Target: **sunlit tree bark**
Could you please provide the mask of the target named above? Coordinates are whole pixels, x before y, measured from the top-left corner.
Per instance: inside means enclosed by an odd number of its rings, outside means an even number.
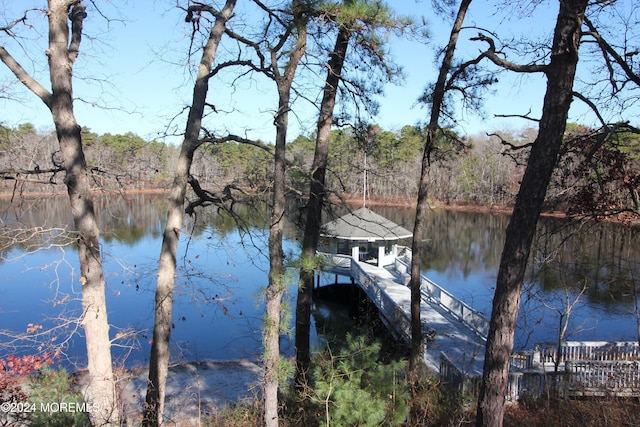
[[[225,31],[227,21],[231,18],[236,0],[227,0],[223,9],[218,11],[201,3],[188,9],[188,17],[195,13],[211,13],[215,18],[215,23],[210,30],[207,42],[203,50],[193,91],[192,102],[187,121],[184,139],[182,143],[173,183],[169,197],[169,206],[160,255],[155,301],[155,311],[153,337],[150,357],[149,372],[143,426],[159,426],[163,424],[163,416],[170,351],[169,347],[172,321],[173,295],[175,280],[176,263],[178,243],[183,223],[185,195],[194,154],[200,143],[199,139],[208,90],[208,85],[211,74],[211,69],[219,43]]]
[[[293,41],[285,67],[281,70],[278,63],[279,51],[287,41],[287,37],[283,37],[280,44],[271,48],[271,69],[274,74],[278,95],[278,108],[274,122],[276,129],[276,136],[273,177],[272,209],[268,242],[270,267],[266,292],[266,316],[263,335],[265,349],[264,362],[264,421],[266,426],[278,427],[278,403],[280,348],[279,342],[281,333],[282,299],[286,286],[284,255],[282,247],[286,198],[286,142],[292,85],[296,70],[306,50],[307,36],[306,19],[304,13],[305,3],[300,0],[294,0],[291,5],[293,17],[291,31],[294,35]]]
[[[331,53],[327,66],[327,73],[318,122],[314,157],[311,169],[311,178],[301,257],[306,260],[312,260],[316,255],[322,220],[322,210],[326,195],[325,180],[328,157],[330,137],[338,86],[352,30],[342,25],[337,34],[335,46]],[[314,263],[308,263],[300,270],[300,280],[301,284],[298,289],[296,309],[296,385],[300,387],[306,384],[306,376],[310,362],[310,312],[315,270],[311,268]]]
[[[74,115],[72,74],[74,62],[78,56],[86,10],[81,1],[49,0],[47,13],[49,24],[49,42],[47,53],[51,85],[51,92],[30,76],[4,48],[0,46],[0,58],[16,77],[45,103],[52,113],[65,171],[65,179],[75,227],[78,234],[77,244],[81,275],[83,315],[81,321],[85,332],[89,378],[88,392],[85,397],[97,410],[88,413],[94,426],[118,425],[120,416],[111,356],[109,330],[104,289],[105,282],[102,268],[98,227],[96,221],[87,168],[83,150],[80,127],[77,123]]]

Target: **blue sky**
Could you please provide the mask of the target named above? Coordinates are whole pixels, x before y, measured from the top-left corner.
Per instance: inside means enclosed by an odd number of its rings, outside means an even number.
[[[167,128],[180,133],[184,127],[184,115],[172,120],[189,103],[192,88],[191,69],[185,63],[185,40],[190,28],[170,0],[141,1],[95,0],[106,15],[113,19],[108,24],[92,10],[85,23],[85,31],[97,38],[85,37],[76,66],[75,96],[83,100],[76,103],[76,114],[79,123],[100,134],[132,132],[149,139],[162,135]],[[391,3],[398,13],[425,16],[432,36],[429,44],[391,39],[392,58],[404,68],[406,79],[401,86],[388,85],[382,98],[380,113],[373,121],[390,130],[399,130],[402,126],[425,121],[428,111],[414,104],[428,82],[435,79],[437,68],[433,49],[446,43],[450,29],[450,22],[431,14],[431,0],[414,1],[404,0]],[[273,140],[272,112],[275,99],[272,94],[275,88],[273,83],[256,79],[242,84],[234,91],[230,90],[229,80],[211,82],[211,101],[221,110],[242,110],[223,119],[208,120],[209,126],[269,141]],[[544,91],[544,80],[541,75],[520,77],[500,75],[500,82],[487,97],[485,118],[460,114],[460,133],[471,134],[498,129],[517,129],[533,124],[522,120],[492,118],[496,114],[525,114],[529,111],[539,117]],[[536,10],[531,18],[518,20],[518,5],[526,5],[531,2],[517,2],[493,12],[484,1],[473,4],[466,25],[495,29],[503,37],[520,35],[550,37],[557,12],[557,2],[551,1]],[[52,129],[51,115],[41,102],[17,85],[11,91],[12,100],[0,99],[0,123],[11,126],[28,121],[43,129]],[[291,119],[290,140],[300,133],[310,133],[315,125],[314,109],[298,107]],[[479,31],[470,29],[462,33],[458,54],[465,59],[474,56],[485,45],[467,41]],[[34,40],[27,47],[35,50],[33,68],[44,85],[48,86],[47,76],[37,66],[44,57],[44,40]],[[24,0],[18,2],[0,0],[6,22],[17,8],[43,5],[46,1]],[[4,65],[0,67],[0,86],[11,77]],[[577,108],[572,119],[588,123],[588,118],[581,116]],[[236,11],[240,19],[245,1],[240,0]],[[20,59],[20,49],[15,49],[16,54]]]

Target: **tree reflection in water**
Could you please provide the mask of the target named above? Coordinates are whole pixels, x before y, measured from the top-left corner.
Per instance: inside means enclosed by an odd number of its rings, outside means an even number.
[[[635,293],[640,275],[640,241],[638,231],[613,224],[593,223],[576,224],[553,218],[542,218],[529,265],[516,342],[516,348],[531,347],[533,343],[555,341],[562,307],[567,302],[566,289],[571,300],[585,290],[572,312],[566,338],[573,340],[637,340],[636,304]],[[261,351],[260,332],[264,304],[259,294],[267,282],[266,236],[265,227],[268,216],[263,208],[238,207],[238,213],[246,220],[239,229],[233,219],[211,208],[199,212],[196,218],[188,218],[180,256],[173,335],[173,354],[177,360],[258,358]],[[49,197],[0,202],[0,217],[4,231],[0,236],[0,326],[13,334],[25,331],[29,324],[43,325],[43,329],[59,324],[60,318],[80,315],[78,267],[72,239],[61,230],[70,223],[66,199]],[[135,350],[114,347],[115,356],[129,365],[145,364],[149,345],[156,268],[166,207],[163,195],[139,195],[98,197],[96,210],[103,235],[102,240],[110,319],[116,333],[122,334],[130,329],[138,331]],[[429,213],[422,272],[476,309],[489,313],[508,217],[501,215],[434,210]],[[411,230],[413,208],[371,207],[374,211]],[[297,255],[299,234],[294,222],[301,217],[295,204],[290,204],[292,222],[286,226],[287,250],[292,256]],[[83,337],[75,336],[64,348],[69,357],[83,365]],[[13,342],[25,348],[0,348],[0,357],[12,352],[33,353],[34,345],[52,343],[35,341]],[[321,306],[319,322],[331,326],[325,319],[339,316],[342,307]],[[60,343],[71,330],[70,326],[57,331],[56,343]],[[15,229],[25,230],[30,239],[15,240]],[[55,228],[53,234],[31,233],[39,228]],[[0,339],[5,345],[12,341],[5,333]],[[291,344],[287,340],[284,351],[293,354]],[[324,284],[333,283],[334,277],[323,277]]]

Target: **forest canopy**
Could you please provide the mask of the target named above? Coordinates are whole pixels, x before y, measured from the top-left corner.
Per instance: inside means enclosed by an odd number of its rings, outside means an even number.
[[[434,203],[455,204],[512,205],[521,178],[528,145],[536,138],[535,129],[525,128],[518,131],[506,131],[466,138],[461,149],[451,143],[452,136],[442,135],[430,176],[431,199]],[[367,200],[412,204],[416,196],[423,137],[422,129],[408,124],[397,131],[376,128],[375,136],[364,144],[353,127],[332,130],[327,186],[334,192],[350,198],[362,198],[366,152]],[[567,129],[566,155],[556,173],[547,196],[547,209],[578,213],[598,208],[617,209],[636,209],[630,189],[640,170],[639,137],[622,124],[614,140],[587,158],[583,149],[597,139],[598,131],[571,122]],[[136,189],[164,189],[169,185],[178,148],[157,140],[148,141],[133,133],[99,135],[84,127],[82,135],[96,188],[111,190]],[[22,192],[61,192],[59,171],[54,168],[47,174],[33,174],[35,169],[48,167],[57,156],[56,135],[38,130],[29,122],[14,128],[0,126],[0,170],[3,174],[2,189],[3,193]],[[235,142],[208,144],[194,161],[192,173],[205,189],[218,190],[232,184],[252,193],[268,190],[271,180],[270,174],[271,154],[263,148]],[[313,135],[299,135],[288,143],[288,183],[291,194],[302,194],[308,185],[308,172],[314,153]]]

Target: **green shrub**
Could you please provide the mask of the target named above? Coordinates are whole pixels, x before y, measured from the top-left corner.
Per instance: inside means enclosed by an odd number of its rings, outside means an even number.
[[[364,337],[355,337],[347,335],[347,346],[334,356],[329,350],[325,353],[328,357],[318,356],[312,372],[312,401],[320,406],[323,419],[319,422],[323,426],[391,426],[403,424],[409,412],[408,403],[410,396],[403,374],[405,363],[401,361],[384,364],[377,361],[380,350],[380,343],[367,344]]]
[[[84,426],[91,426],[87,414],[83,411],[84,407],[81,395],[73,390],[69,375],[63,368],[53,369],[48,366],[44,366],[31,377],[30,384],[31,392],[27,401],[35,409],[29,415],[29,425],[34,426],[61,427]]]

